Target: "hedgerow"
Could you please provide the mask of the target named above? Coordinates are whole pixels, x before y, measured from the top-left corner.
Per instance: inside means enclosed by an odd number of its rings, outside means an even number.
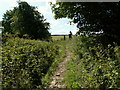
[[[15,37],[16,38],[2,39],[4,40],[2,46],[2,79],[3,79],[2,83],[2,87],[5,88],[43,88],[41,78],[45,75],[56,58],[57,56],[61,55],[60,49],[60,45],[55,44],[50,42],[46,42],[37,40],[31,40],[19,38]]]
[[[72,88],[99,88],[103,89],[108,88],[120,88],[120,46],[113,46],[109,44],[107,47],[103,47],[103,45],[99,43],[97,43],[97,40],[93,37],[92,37],[81,36],[76,39],[76,45],[74,48],[74,56],[68,64],[67,67],[67,71],[65,77],[65,79],[67,87]]]

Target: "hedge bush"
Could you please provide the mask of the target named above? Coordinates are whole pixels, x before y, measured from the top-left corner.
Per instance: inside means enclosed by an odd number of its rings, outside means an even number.
[[[74,47],[74,56],[70,62],[68,63],[67,68],[67,72],[65,77],[66,85],[70,88],[98,88],[102,89],[111,88],[120,88],[120,46],[113,46],[109,44],[108,47],[104,48],[101,43],[97,43],[96,39],[93,37],[80,36],[80,37],[76,39],[76,47]]]
[[[16,38],[11,38],[7,39],[2,39],[4,40],[2,46],[2,76],[3,80],[2,85],[3,88],[42,88],[42,84],[41,79],[47,72],[49,68],[54,61],[57,56],[60,55],[60,46],[53,43],[41,41],[35,40],[31,40]]]

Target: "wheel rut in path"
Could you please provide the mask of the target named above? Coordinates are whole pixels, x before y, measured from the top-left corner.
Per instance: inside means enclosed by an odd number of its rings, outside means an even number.
[[[49,88],[66,88],[64,81],[64,76],[66,69],[66,65],[67,63],[70,59],[71,54],[70,50],[66,49],[66,53],[65,57],[64,57],[62,62],[60,62],[60,63],[53,74],[53,76],[49,79],[53,80],[50,82]]]

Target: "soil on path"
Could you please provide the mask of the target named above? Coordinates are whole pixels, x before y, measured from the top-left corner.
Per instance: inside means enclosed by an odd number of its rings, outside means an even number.
[[[54,75],[50,78],[51,80],[49,87],[50,88],[66,88],[65,84],[64,83],[64,76],[66,69],[66,65],[67,63],[70,59],[71,54],[70,50],[66,49],[66,57],[65,55],[64,59],[58,66],[53,74]]]

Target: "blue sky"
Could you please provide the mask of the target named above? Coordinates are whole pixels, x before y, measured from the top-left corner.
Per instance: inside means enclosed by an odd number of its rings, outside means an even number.
[[[66,18],[60,19],[55,20],[54,17],[54,13],[52,13],[51,6],[50,8],[49,1],[53,1],[51,2],[55,3],[55,0],[24,0],[25,1],[29,3],[30,5],[35,6],[36,6],[38,11],[42,14],[43,14],[45,19],[46,19],[48,20],[46,21],[50,23],[50,27],[51,27],[49,31],[51,34],[69,34],[69,33],[71,30],[74,35],[77,31],[76,25],[70,25],[69,22],[70,20]],[[2,20],[3,14],[7,11],[5,10],[9,10],[16,6],[17,6],[17,1],[19,0],[0,0],[0,21]],[[24,1],[22,0],[20,0],[22,1]]]

